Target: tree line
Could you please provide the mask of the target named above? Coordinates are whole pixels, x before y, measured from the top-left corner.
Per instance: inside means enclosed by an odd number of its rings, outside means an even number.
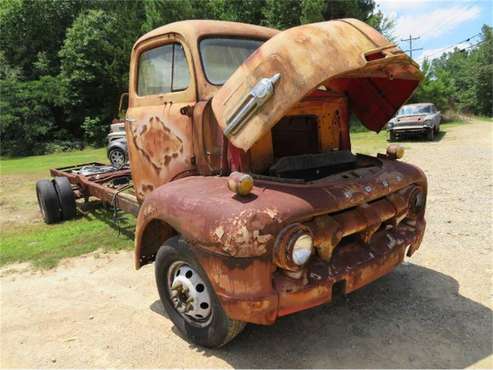
[[[93,0],[3,0],[0,4],[0,154],[5,155],[30,155],[70,149],[84,144],[101,145],[109,129],[109,124],[116,115],[119,96],[128,89],[129,58],[132,46],[139,36],[157,27],[174,21],[188,19],[216,19],[243,22],[283,29],[306,23],[348,17],[356,18],[366,22],[392,38],[392,21],[385,17],[372,0],[137,0],[115,1]],[[420,93],[427,97],[441,90],[434,85],[438,71],[449,66],[444,63],[430,68],[429,86]],[[482,72],[481,76],[491,76],[491,59],[489,69]],[[484,63],[485,56],[477,56],[477,63]],[[461,56],[467,60],[466,55],[475,54],[475,49]],[[471,106],[460,103],[457,107],[467,109]],[[464,69],[466,63],[457,61]],[[487,114],[485,109],[476,113]]]
[[[467,47],[456,47],[450,52],[445,53],[438,58],[431,60],[424,59],[422,68],[425,78],[413,97],[414,102],[430,101],[434,103],[440,110],[473,114],[491,117],[493,113],[493,37],[492,26],[483,25],[479,40]]]

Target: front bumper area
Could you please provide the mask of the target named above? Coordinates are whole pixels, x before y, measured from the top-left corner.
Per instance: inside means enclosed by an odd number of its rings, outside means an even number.
[[[401,134],[410,133],[408,134],[414,133],[418,134],[419,133],[425,133],[432,129],[433,128],[425,125],[408,125],[406,126],[400,126],[389,128],[388,131],[397,134]]]
[[[391,230],[385,230],[375,233],[370,243],[365,244],[355,238],[342,243],[335,251],[330,263],[328,264],[318,258],[312,260],[307,269],[308,284],[302,287],[299,281],[287,278],[283,273],[274,274],[274,286],[279,298],[278,311],[278,316],[282,316],[330,302],[335,294],[347,294],[364,286],[392,271],[398,265],[402,262],[406,253],[410,256],[419,248],[426,224],[422,221],[415,226],[403,225]],[[333,288],[337,286],[337,291]]]
[[[347,294],[368,284],[391,271],[404,260],[406,252],[409,257],[419,248],[425,229],[425,219],[421,219],[412,225],[402,222],[396,227],[383,228],[373,235],[370,242],[366,244],[356,236],[345,239],[335,250],[330,263],[326,263],[317,256],[313,256],[307,267],[305,276],[300,279],[294,279],[287,276],[278,269],[272,273],[271,261],[258,258],[251,259],[241,259],[213,256],[208,253],[201,252],[196,255],[207,272],[215,288],[216,293],[225,311],[230,318],[258,324],[271,325],[279,317],[330,302],[335,292]],[[267,277],[271,284],[264,284]]]

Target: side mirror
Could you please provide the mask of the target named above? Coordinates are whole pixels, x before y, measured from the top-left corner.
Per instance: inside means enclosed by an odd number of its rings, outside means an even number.
[[[129,95],[126,91],[125,93],[121,94],[119,104],[118,115],[120,119],[125,118],[126,112],[128,108],[128,99]]]

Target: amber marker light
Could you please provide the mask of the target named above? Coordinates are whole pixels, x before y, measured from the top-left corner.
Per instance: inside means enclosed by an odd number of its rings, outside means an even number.
[[[227,182],[229,190],[239,195],[244,196],[249,195],[253,187],[254,182],[252,176],[236,171],[231,173],[229,177]]]
[[[405,152],[403,147],[397,144],[390,144],[387,148],[386,153],[389,159],[399,159],[403,157]]]

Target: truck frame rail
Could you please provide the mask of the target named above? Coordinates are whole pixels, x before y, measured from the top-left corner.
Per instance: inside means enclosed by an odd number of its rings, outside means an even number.
[[[76,199],[82,198],[87,199],[92,196],[104,202],[112,204],[113,206],[137,216],[140,206],[135,195],[127,190],[133,190],[131,172],[129,168],[116,169],[110,166],[96,162],[85,163],[52,169],[49,170],[52,177],[66,177],[69,181],[73,188]]]

